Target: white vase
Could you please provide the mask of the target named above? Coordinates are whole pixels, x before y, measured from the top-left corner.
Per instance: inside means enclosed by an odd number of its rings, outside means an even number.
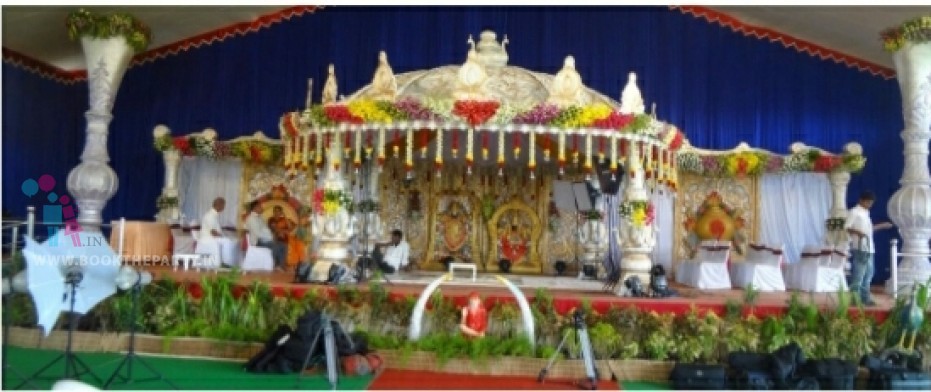
[[[907,43],[893,55],[902,98],[905,127],[900,134],[904,144],[904,170],[900,181],[901,187],[890,199],[887,208],[888,215],[895,224],[903,240],[901,253],[925,254],[929,252],[928,240],[931,236],[931,178],[928,167],[928,143],[931,138],[931,42],[917,44]],[[902,257],[896,271],[899,278],[898,286],[894,287],[891,280],[887,283],[887,291],[906,290],[915,282],[926,282],[931,274],[931,267],[926,257],[910,257]],[[877,251],[889,249],[886,244],[876,244]]]
[[[102,211],[109,199],[115,194],[118,187],[118,179],[114,171],[108,165],[109,159],[107,148],[108,127],[112,117],[111,112],[114,100],[123,76],[133,55],[133,50],[122,36],[103,39],[83,37],[81,41],[87,68],[90,109],[85,114],[87,121],[86,140],[80,163],[69,174],[67,180],[67,188],[78,206],[78,220],[83,230],[98,230],[102,220]]]

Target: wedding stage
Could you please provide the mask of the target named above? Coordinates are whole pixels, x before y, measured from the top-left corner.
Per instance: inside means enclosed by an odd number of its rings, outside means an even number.
[[[634,73],[629,74],[618,102],[584,85],[572,55],[565,58],[563,68],[553,76],[507,64],[506,38],[499,42],[494,32],[484,31],[477,43],[470,37],[465,63],[394,75],[386,53],[380,52],[372,83],[346,96],[339,95],[335,68],[331,66],[317,105],[310,80],[304,110],[282,114],[278,140],[261,133],[222,142],[213,128],[177,137],[165,125],[154,127],[154,145],[165,161],[165,184],[158,200],[158,220],[172,225],[173,254],[196,255],[194,235],[200,219],[217,196],[225,198],[229,207],[219,215],[229,239],[241,242],[249,204],[259,203],[277,240],[287,245],[287,266],[320,260],[348,265],[386,239],[391,230],[401,230],[410,248],[410,261],[421,271],[444,271],[447,262],[472,264],[479,273],[514,272],[526,286],[590,290],[596,285],[545,278],[561,270],[572,276],[585,266],[600,279],[619,271],[621,282],[633,275],[647,283],[651,266],[659,264],[689,287],[708,287],[707,271],[715,270],[712,286],[724,289],[734,288],[724,265],[742,266],[737,282],[768,282],[764,290],[836,291],[844,263],[803,262],[810,252],[847,254],[847,238],[843,226],[848,182],[866,163],[861,146],[852,141],[837,153],[795,142],[784,155],[741,144],[730,150],[708,150],[693,146],[676,126],[658,119],[655,105],[648,111]],[[831,274],[830,284],[808,284],[808,263],[814,274]],[[748,268],[765,258],[771,264],[768,268]],[[722,257],[710,258],[711,248],[724,250]],[[241,265],[235,254],[222,264]],[[777,256],[763,257],[758,248]]]

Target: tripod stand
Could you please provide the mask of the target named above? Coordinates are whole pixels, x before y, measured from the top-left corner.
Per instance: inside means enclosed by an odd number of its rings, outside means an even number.
[[[329,316],[321,314],[320,319],[321,327],[317,331],[307,353],[301,369],[299,370],[296,388],[300,390],[304,371],[306,370],[317,348],[317,344],[320,343],[321,335],[323,338],[324,350],[328,380],[332,389],[336,390],[339,377],[338,372],[339,365],[337,360],[338,354],[336,347],[332,321]]]
[[[165,378],[142,358],[137,356],[135,349],[136,317],[138,309],[138,299],[141,289],[141,285],[137,283],[132,287],[132,304],[130,316],[131,320],[128,352],[117,368],[104,385],[105,389],[110,387],[118,377],[121,380],[116,383],[125,384],[130,384],[134,382],[144,382],[160,380],[163,381],[173,389],[178,389],[177,386]],[[148,370],[154,376],[149,378],[137,380],[133,378],[133,362],[136,361]],[[120,372],[125,368],[125,376]]]
[[[537,379],[538,382],[542,383],[547,375],[549,370],[555,362],[564,346],[573,332],[575,333],[583,360],[588,384],[580,385],[586,389],[596,390],[598,377],[597,370],[594,365],[594,359],[590,341],[585,323],[583,314],[577,310],[574,314],[574,328],[566,331],[565,335],[558,345],[556,350],[546,366],[540,372]]]
[[[76,299],[77,286],[83,278],[82,272],[72,271],[67,273],[65,282],[70,288],[69,327],[67,337],[67,342],[65,352],[47,364],[14,389],[18,389],[36,379],[45,372],[60,361],[64,361],[64,375],[59,378],[53,378],[57,380],[61,378],[78,380],[83,374],[88,374],[99,383],[103,381],[93,373],[92,373],[89,366],[72,352],[72,341],[78,318],[74,311]]]

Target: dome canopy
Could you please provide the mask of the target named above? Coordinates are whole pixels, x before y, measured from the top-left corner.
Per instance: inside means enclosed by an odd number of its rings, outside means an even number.
[[[470,52],[474,52],[474,57],[470,55],[483,69],[476,71],[485,73],[477,91],[484,99],[496,101],[516,108],[529,108],[546,102],[554,93],[558,94],[560,85],[556,80],[559,76],[536,72],[519,67],[506,65],[508,58],[505,48],[507,37],[499,44],[493,31],[483,31],[478,45],[469,37],[468,42],[473,45]],[[395,99],[411,98],[419,100],[452,100],[457,99],[456,93],[461,84],[463,69],[469,66],[468,59],[464,65],[448,65],[426,70],[420,70],[396,75],[396,92]],[[620,108],[619,102],[581,84],[581,91],[574,105],[583,106],[601,103],[614,108]],[[377,70],[373,82],[350,95],[344,100],[349,101],[361,99],[377,99],[385,96],[378,82],[379,74]],[[570,56],[567,60],[567,64],[571,63],[574,73],[574,59]]]

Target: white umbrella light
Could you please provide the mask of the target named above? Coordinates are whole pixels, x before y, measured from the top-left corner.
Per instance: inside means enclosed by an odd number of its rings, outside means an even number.
[[[47,337],[62,310],[71,310],[71,298],[72,290],[67,280],[71,274],[76,282],[74,289],[74,312],[84,314],[116,291],[115,279],[120,265],[120,260],[110,247],[103,235],[98,232],[79,232],[66,236],[63,229],[40,245],[30,238],[26,238],[27,244],[23,251],[27,264],[26,274],[28,290],[32,295],[36,308],[38,325],[42,327]]]

